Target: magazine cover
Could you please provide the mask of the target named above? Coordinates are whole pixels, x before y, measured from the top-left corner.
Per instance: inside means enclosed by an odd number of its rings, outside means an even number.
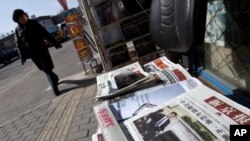
[[[132,93],[125,96],[122,96],[114,100],[110,100],[109,103],[110,108],[116,119],[119,122],[123,121],[144,111],[147,109],[150,109],[158,105],[160,105],[171,99],[184,93],[202,84],[200,81],[195,78],[192,78],[182,82],[171,85],[165,86],[167,85],[161,85]]]
[[[173,67],[177,64],[175,64],[168,59],[164,56],[164,57],[159,58],[153,61],[148,63],[143,66],[144,70],[149,73],[153,73],[157,71],[159,71],[172,67]]]
[[[127,141],[127,140],[123,132],[115,118],[109,108],[107,104],[103,103],[94,107],[94,112],[101,130],[102,134],[104,138],[104,140],[109,141]]]
[[[124,122],[129,132],[133,137],[135,141],[163,141],[167,140],[176,141],[218,141],[216,140],[228,141],[230,140],[229,135],[229,125],[250,125],[250,110],[246,108],[216,92],[203,85],[201,85],[180,96],[173,99],[160,106],[154,108],[146,111],[142,114],[136,116]]]
[[[103,74],[97,77],[97,84],[98,90],[96,96],[96,98],[100,98],[112,96],[129,88],[129,86],[135,87],[136,85],[137,84],[147,80],[149,75],[148,73],[144,72],[139,63],[137,62],[135,63],[134,63],[119,69]]]

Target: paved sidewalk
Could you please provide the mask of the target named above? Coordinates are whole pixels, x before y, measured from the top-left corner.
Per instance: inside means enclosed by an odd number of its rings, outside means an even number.
[[[13,120],[3,125],[0,125],[0,141],[91,141],[91,135],[95,133],[98,125],[93,112],[92,108],[96,103],[94,97],[96,90],[96,83],[89,83],[83,87],[79,87],[41,106],[24,114]],[[75,79],[72,76],[71,79]],[[91,78],[95,80],[95,77]]]

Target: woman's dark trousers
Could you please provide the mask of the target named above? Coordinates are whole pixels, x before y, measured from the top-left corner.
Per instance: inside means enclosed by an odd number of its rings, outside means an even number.
[[[54,92],[55,93],[57,93],[59,91],[58,88],[58,83],[59,79],[57,75],[51,70],[49,71],[44,71],[47,77]]]

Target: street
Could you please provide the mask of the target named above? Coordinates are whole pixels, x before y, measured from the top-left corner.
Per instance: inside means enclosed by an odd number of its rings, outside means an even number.
[[[56,97],[53,93],[49,85],[46,75],[42,72],[38,70],[31,60],[28,60],[24,66],[21,65],[20,59],[7,66],[0,68],[0,125],[14,118],[23,113],[33,109],[40,105],[41,105],[51,100]],[[61,80],[74,74],[81,72],[83,72],[83,68],[81,65],[75,49],[73,46],[73,42],[71,40],[62,44],[63,48],[57,51],[54,47],[49,49],[55,66],[54,72],[57,73]],[[59,86],[59,89],[66,93],[73,84],[66,85],[64,84]]]

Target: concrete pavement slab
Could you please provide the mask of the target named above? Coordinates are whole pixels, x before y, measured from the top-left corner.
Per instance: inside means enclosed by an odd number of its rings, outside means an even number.
[[[97,128],[97,124],[92,108],[96,103],[94,98],[96,91],[96,84],[94,80],[96,75],[84,75],[81,73],[64,79],[65,80],[72,80],[76,81],[85,80],[90,80],[88,81],[82,81],[86,83],[84,84],[79,83],[79,87],[64,94],[47,103],[32,110],[21,115],[15,119],[4,124],[0,126],[0,140],[15,141],[27,141],[25,140],[34,141],[59,141],[82,140],[91,141],[91,135],[95,132]]]

